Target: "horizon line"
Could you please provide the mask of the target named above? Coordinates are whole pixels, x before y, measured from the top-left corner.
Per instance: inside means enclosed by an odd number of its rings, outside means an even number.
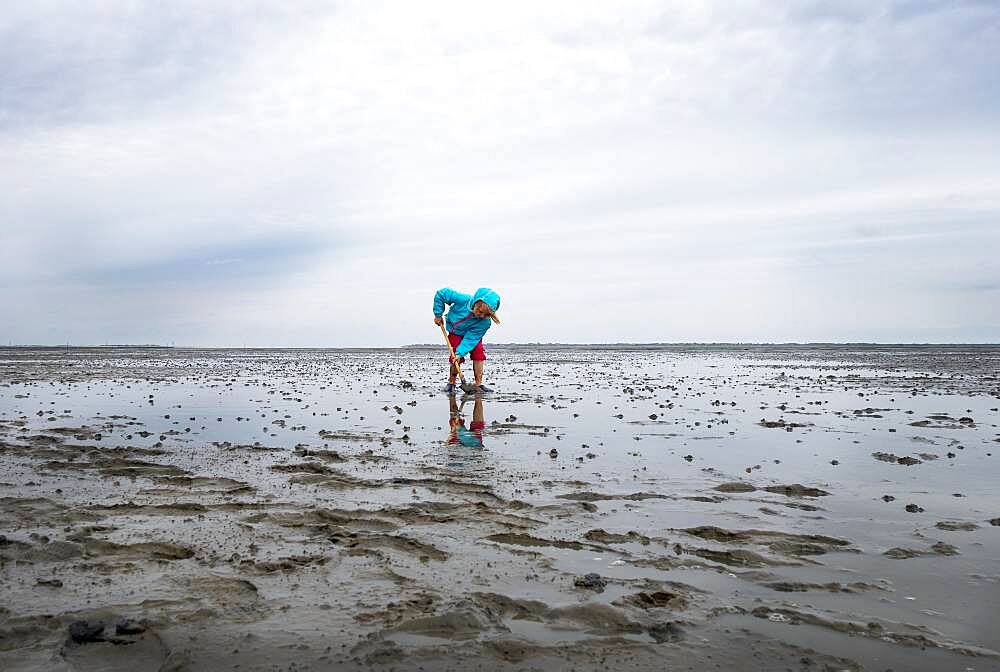
[[[1000,347],[1000,342],[856,341],[722,341],[630,342],[626,341],[606,342],[538,342],[527,342],[490,343],[490,348],[561,347],[661,347],[686,346],[723,346],[740,347],[763,346],[893,346],[923,347],[962,346]],[[119,348],[177,350],[199,349],[204,350],[342,350],[367,351],[421,349],[440,349],[442,345],[434,343],[418,343],[389,346],[279,346],[166,345],[152,343],[142,344],[121,343],[117,344],[10,344],[0,345],[0,349],[114,349]]]

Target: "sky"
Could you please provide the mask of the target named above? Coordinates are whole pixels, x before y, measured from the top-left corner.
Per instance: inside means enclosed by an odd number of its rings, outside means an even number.
[[[179,346],[348,347],[436,343],[431,300],[436,289],[493,287],[503,300],[488,342],[1000,342],[1000,1],[779,0],[706,2],[249,2],[5,2],[0,13],[0,344],[174,343]]]

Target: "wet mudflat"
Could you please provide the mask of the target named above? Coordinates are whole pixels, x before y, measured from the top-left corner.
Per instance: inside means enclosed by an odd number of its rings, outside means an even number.
[[[487,374],[498,391],[482,398],[452,399],[438,392],[445,364],[438,350],[341,351],[102,349],[0,349],[0,670],[577,669],[1000,670],[1000,353],[998,347],[674,348],[670,349],[492,348]]]

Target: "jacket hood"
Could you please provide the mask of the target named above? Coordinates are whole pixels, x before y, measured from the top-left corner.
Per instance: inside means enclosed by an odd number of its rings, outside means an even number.
[[[481,300],[489,306],[494,311],[498,311],[500,304],[500,295],[491,289],[486,287],[477,289],[473,296],[470,306]]]

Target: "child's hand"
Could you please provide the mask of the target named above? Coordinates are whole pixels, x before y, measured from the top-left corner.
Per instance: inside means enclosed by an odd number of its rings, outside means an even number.
[[[457,356],[457,354],[453,354],[451,360],[452,358],[452,362],[454,362],[460,364],[464,362],[465,361],[464,357]]]
[[[443,317],[439,316],[435,316],[434,321],[434,323],[438,326],[442,326],[444,323]]]

